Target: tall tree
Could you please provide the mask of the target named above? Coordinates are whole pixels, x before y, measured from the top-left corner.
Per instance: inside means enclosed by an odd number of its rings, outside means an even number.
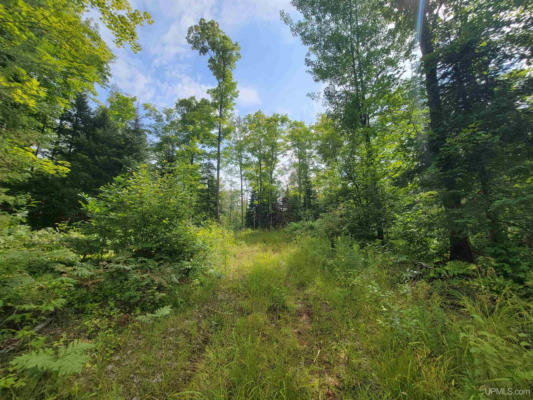
[[[38,120],[37,127],[49,124],[80,91],[93,90],[94,83],[104,84],[108,74],[108,63],[113,55],[95,30],[83,17],[84,13],[92,8],[99,12],[101,21],[111,30],[116,44],[122,46],[127,43],[135,51],[140,50],[135,29],[139,25],[152,22],[150,15],[131,8],[127,0],[112,1],[78,0],[73,1],[59,0],[44,2],[6,0],[0,6],[0,48],[0,98],[2,106],[0,110],[0,120],[4,135],[20,126],[26,128],[29,122],[27,117]],[[48,116],[48,124],[45,120],[44,116]],[[35,59],[38,54],[40,63]],[[23,115],[27,116],[25,121]]]
[[[161,111],[150,105],[145,105],[151,120],[149,127],[152,133],[157,139],[153,146],[156,164],[157,168],[164,174],[179,170],[181,175],[187,173],[187,177],[182,176],[182,183],[187,183],[191,205],[193,197],[197,199],[195,206],[197,211],[194,215],[214,218],[216,213],[215,195],[216,183],[212,168],[213,149],[216,144],[216,137],[213,133],[216,124],[215,111],[211,102],[206,99],[197,100],[194,96],[177,101],[174,107],[165,108]]]
[[[246,137],[247,134],[246,129],[246,125],[240,117],[236,117],[233,122],[233,126],[229,145],[227,148],[228,153],[227,158],[237,169],[239,181],[240,210],[241,214],[241,229],[243,229],[245,225],[244,216],[244,175],[248,162],[248,155]]]
[[[263,145],[265,146],[265,171],[268,177],[267,188],[267,195],[268,225],[271,229],[274,224],[274,203],[277,198],[275,191],[276,189],[275,177],[276,169],[279,163],[279,159],[284,150],[284,137],[286,132],[285,128],[289,121],[287,116],[276,113],[266,118],[264,130],[262,130],[264,137]]]
[[[175,107],[170,107],[159,110],[154,106],[150,104],[143,104],[146,111],[146,116],[149,120],[148,129],[150,133],[156,140],[152,147],[153,154],[157,167],[162,171],[167,172],[171,169],[173,164],[177,161],[178,145],[179,138],[176,132],[177,119]]]
[[[249,215],[253,215],[253,227],[261,226],[265,226],[266,218],[266,214],[265,183],[267,179],[265,175],[265,163],[266,155],[265,138],[266,116],[262,111],[258,111],[253,114],[249,114],[244,117],[244,121],[246,128],[245,142],[250,158],[250,165],[246,172],[252,191],[250,196],[249,207],[250,210]]]
[[[506,236],[498,203],[508,196],[499,191],[496,182],[501,179],[522,179],[512,171],[520,164],[525,168],[531,155],[525,150],[530,139],[531,126],[528,120],[527,92],[531,93],[531,78],[527,78],[526,65],[531,59],[531,47],[527,44],[531,37],[531,6],[529,2],[477,0],[454,0],[448,2],[393,1],[393,17],[398,25],[405,21],[414,27],[416,20],[430,119],[430,130],[428,136],[429,163],[432,179],[429,183],[439,191],[446,214],[451,259],[470,261],[474,259],[470,235],[481,228],[477,222],[484,220],[490,241],[501,242]],[[513,156],[508,152],[513,147]]]
[[[134,105],[135,99],[115,92],[108,99],[109,103],[108,107],[102,106],[95,111],[91,110],[86,94],[78,95],[72,105],[60,118],[56,130],[56,139],[51,147],[42,150],[41,157],[50,159],[55,162],[68,164],[70,170],[66,176],[49,176],[48,174],[34,173],[28,181],[14,187],[17,191],[28,192],[37,205],[29,210],[28,220],[33,227],[42,227],[51,226],[59,222],[75,221],[84,217],[80,202],[80,193],[94,195],[101,186],[111,182],[113,178],[146,159],[146,134],[136,125],[137,113]]]
[[[87,11],[95,10],[104,24],[109,28],[117,45],[122,46],[128,43],[135,52],[141,49],[137,42],[136,26],[152,22],[149,14],[132,9],[127,0],[53,0],[47,1],[7,0],[0,3],[0,180],[3,184],[28,179],[33,173],[66,173],[65,166],[54,165],[48,157],[40,157],[41,151],[53,141],[53,129],[56,121],[80,92],[93,91],[95,83],[105,84],[109,73],[108,65],[113,55],[96,30],[85,17]],[[0,202],[7,201],[7,197],[2,196]]]
[[[285,141],[286,127],[289,121],[287,116],[276,113],[267,117],[263,112],[258,111],[253,114],[246,115],[244,119],[245,133],[244,142],[248,155],[248,166],[246,172],[252,191],[249,207],[254,217],[254,226],[271,227],[275,226],[275,213],[277,206],[278,189],[276,179],[277,170],[281,154],[285,151]]]
[[[213,104],[208,99],[202,99],[198,100],[194,97],[178,100],[175,107],[177,115],[175,130],[178,137],[177,142],[180,150],[189,161],[191,165],[196,162],[200,163],[211,157],[209,150],[215,146],[216,138],[213,133],[216,123]]]
[[[208,90],[218,111],[218,124],[216,174],[216,219],[220,222],[220,179],[221,157],[221,146],[223,139],[224,125],[227,120],[228,115],[234,106],[234,102],[238,94],[237,85],[233,78],[232,72],[235,68],[236,62],[240,57],[240,48],[238,44],[233,42],[220,28],[217,22],[212,20],[208,21],[202,18],[197,25],[191,26],[188,31],[187,40],[191,45],[193,49],[197,50],[201,55],[209,55],[208,65],[217,81],[217,88]]]
[[[289,127],[287,137],[288,143],[295,159],[294,167],[296,171],[297,191],[299,203],[299,208],[304,214],[299,216],[308,217],[310,212],[312,199],[311,176],[311,169],[313,142],[313,133],[303,122],[297,121],[292,121]]]
[[[367,218],[361,225],[369,239],[384,239],[385,208],[381,194],[380,184],[376,171],[376,156],[375,139],[380,133],[373,124],[378,115],[384,111],[384,99],[398,84],[401,67],[400,58],[407,49],[405,36],[402,31],[391,26],[380,12],[381,1],[375,0],[350,0],[339,2],[323,0],[293,0],[292,3],[303,16],[302,20],[295,22],[285,13],[283,17],[295,35],[299,36],[304,44],[310,46],[306,62],[316,80],[325,82],[327,86],[324,93],[331,117],[337,120],[345,134],[344,145],[344,176],[349,182],[350,202],[355,202],[359,209],[358,214]]]

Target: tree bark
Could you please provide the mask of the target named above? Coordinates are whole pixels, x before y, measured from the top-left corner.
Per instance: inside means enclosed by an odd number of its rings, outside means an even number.
[[[420,42],[419,43],[422,55],[422,60],[425,77],[425,84],[427,93],[430,118],[430,122],[431,134],[429,142],[429,147],[433,160],[441,154],[441,150],[446,141],[447,133],[445,126],[437,70],[437,61],[434,52],[433,37],[426,14],[424,15],[421,29]],[[456,209],[461,207],[460,199],[453,195],[442,201],[449,218],[449,233],[450,255],[450,260],[459,260],[469,262],[473,262],[473,254],[468,234],[462,230],[456,229],[453,219],[449,216]],[[444,183],[444,189],[448,192],[455,189],[455,180],[449,181]],[[450,161],[443,159],[441,165],[450,165]]]

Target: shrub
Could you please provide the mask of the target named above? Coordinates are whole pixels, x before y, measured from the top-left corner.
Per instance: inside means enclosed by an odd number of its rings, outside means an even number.
[[[86,238],[73,237],[73,245],[84,252],[97,252],[90,257],[97,260],[100,268],[94,269],[91,282],[97,282],[77,294],[90,305],[112,300],[113,305],[124,311],[151,311],[170,303],[175,303],[179,283],[189,278],[192,272],[200,269],[203,261],[199,257],[204,247],[196,228],[191,224],[192,215],[191,198],[186,185],[180,179],[179,171],[162,175],[145,165],[130,174],[117,177],[112,184],[103,187],[97,197],[86,199],[85,209],[91,219],[79,225]]]
[[[112,250],[115,254],[178,261],[189,261],[198,250],[198,241],[190,221],[192,217],[191,199],[184,183],[179,180],[179,172],[170,174],[160,175],[150,170],[145,164],[129,175],[117,177],[113,183],[102,188],[100,194],[94,198],[88,198],[84,206],[91,220],[84,225],[84,232],[93,236],[100,246],[100,251]]]
[[[511,279],[522,286],[530,279],[531,273],[531,266],[533,258],[533,248],[513,246],[511,243],[503,243],[498,246],[494,245],[486,249],[486,253],[491,259],[494,268],[498,273],[507,278]]]
[[[318,234],[316,223],[313,221],[305,220],[301,220],[301,221],[289,223],[285,230],[292,235],[301,236],[310,236]]]
[[[400,206],[401,212],[397,213],[388,233],[389,238],[397,253],[404,254],[413,260],[430,262],[446,258],[447,236],[447,231],[443,227],[445,226],[443,209],[440,203],[436,192],[422,192],[413,197],[407,197],[402,201],[406,202]]]

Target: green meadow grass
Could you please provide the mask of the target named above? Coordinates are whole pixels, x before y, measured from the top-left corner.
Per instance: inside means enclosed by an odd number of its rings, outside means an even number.
[[[186,301],[170,315],[150,323],[134,323],[112,342],[113,348],[106,350],[104,341],[100,348],[101,357],[68,384],[70,398],[127,399],[407,399],[495,399],[497,395],[488,396],[480,387],[509,387],[529,390],[532,376],[531,325],[531,306],[521,300],[508,296],[489,303],[482,295],[468,297],[455,294],[457,307],[451,308],[442,296],[449,296],[423,281],[402,283],[391,255],[371,249],[362,250],[342,240],[333,250],[328,241],[312,238],[295,240],[283,232],[247,231],[218,238],[214,271],[196,282],[189,290]]]

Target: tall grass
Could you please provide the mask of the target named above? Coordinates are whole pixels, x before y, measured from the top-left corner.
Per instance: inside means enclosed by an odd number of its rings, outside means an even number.
[[[444,287],[423,281],[403,283],[398,279],[400,275],[391,255],[372,248],[362,250],[346,241],[340,241],[334,249],[329,249],[317,238],[304,240],[297,251],[292,254],[288,272],[289,279],[296,285],[303,287],[314,314],[313,327],[319,338],[321,351],[329,354],[325,363],[332,366],[340,382],[334,388],[340,398],[405,399],[487,398],[486,387],[529,389],[532,380],[533,364],[531,345],[532,330],[531,305],[515,296],[502,294],[494,299],[481,293],[470,297],[461,295],[457,303],[460,308],[450,308],[442,298],[458,295],[433,288]]]
[[[212,248],[212,269],[190,285],[187,301],[170,316],[147,324],[133,324],[113,342],[114,348],[107,353],[104,345],[100,345],[103,356],[80,377],[65,384],[60,398],[143,399],[414,399],[496,399],[499,395],[487,392],[487,388],[529,389],[533,376],[531,304],[509,293],[493,294],[458,290],[443,282],[402,280],[402,267],[395,262],[394,256],[377,247],[360,248],[348,239],[339,239],[333,249],[329,240],[305,237],[295,240],[284,232],[242,232],[234,235],[213,227],[202,232]]]

